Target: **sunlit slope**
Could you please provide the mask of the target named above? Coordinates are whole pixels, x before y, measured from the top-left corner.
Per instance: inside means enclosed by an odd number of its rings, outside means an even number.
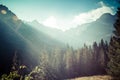
[[[110,76],[105,75],[105,76],[100,75],[98,76],[93,76],[83,77],[72,79],[67,79],[70,80],[111,80],[113,78]]]

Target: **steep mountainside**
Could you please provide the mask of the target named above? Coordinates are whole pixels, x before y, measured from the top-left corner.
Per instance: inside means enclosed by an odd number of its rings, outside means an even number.
[[[41,32],[36,29],[32,28],[31,26],[26,24],[22,21],[13,13],[6,7],[2,5],[0,5],[0,72],[1,72],[0,74],[2,74],[2,72],[9,72],[9,71],[11,67],[13,57],[15,53],[18,55],[18,59],[20,60],[20,63],[25,64],[30,66],[32,63],[32,65],[36,65],[39,57],[40,57],[40,53],[42,53],[42,49],[44,52],[44,50],[49,51],[55,48],[56,47],[60,47],[61,49],[64,45],[61,43],[57,41],[45,34]]]

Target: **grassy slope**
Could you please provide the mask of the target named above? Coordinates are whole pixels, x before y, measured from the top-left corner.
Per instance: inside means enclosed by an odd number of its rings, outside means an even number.
[[[97,75],[99,76],[94,76],[84,77],[72,79],[69,80],[111,80],[113,78],[111,76],[103,75],[105,76]]]

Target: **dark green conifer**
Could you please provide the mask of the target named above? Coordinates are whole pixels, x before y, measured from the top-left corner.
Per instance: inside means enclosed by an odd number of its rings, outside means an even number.
[[[108,74],[109,74],[115,77],[120,77],[120,8],[118,8],[117,15],[117,19],[114,25],[115,31],[114,30],[114,35],[111,39],[109,49],[109,54],[108,54],[110,61],[109,59],[108,66]]]

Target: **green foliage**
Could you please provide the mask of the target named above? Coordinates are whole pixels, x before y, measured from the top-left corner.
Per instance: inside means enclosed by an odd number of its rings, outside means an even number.
[[[25,76],[25,80],[45,80],[45,73],[43,67],[37,66],[29,73],[29,74]]]
[[[5,74],[2,75],[0,79],[1,80],[13,80],[19,78],[21,76],[16,72],[18,71],[12,71],[14,72],[10,72],[9,75]]]

